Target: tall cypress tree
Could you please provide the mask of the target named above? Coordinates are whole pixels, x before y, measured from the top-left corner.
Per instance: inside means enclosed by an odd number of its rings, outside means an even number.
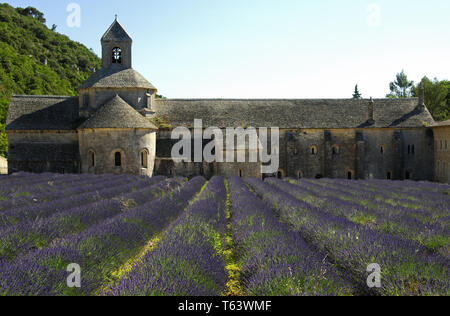
[[[360,92],[359,93],[358,85],[356,85],[355,88],[353,96],[353,99],[358,99],[356,100],[362,99],[362,96]]]

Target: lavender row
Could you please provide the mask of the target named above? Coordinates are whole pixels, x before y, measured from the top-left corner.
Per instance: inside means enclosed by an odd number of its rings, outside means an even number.
[[[172,179],[152,185],[146,186],[138,191],[125,194],[125,191],[118,196],[113,198],[107,199],[87,205],[73,208],[69,210],[59,213],[45,219],[40,219],[33,221],[26,221],[16,225],[8,227],[0,231],[0,240],[2,240],[2,244],[0,244],[0,261],[10,261],[14,259],[19,255],[24,254],[32,250],[47,247],[53,240],[83,231],[89,227],[133,208],[169,193],[184,183],[182,179]]]
[[[227,223],[225,214],[227,194],[223,178],[215,177],[209,183],[201,195],[173,225],[162,235],[162,244],[154,250],[149,252],[143,257],[138,265],[104,294],[116,296],[130,295],[135,296],[219,296],[224,292],[227,279],[224,257],[221,255],[222,243]]]
[[[181,188],[163,198],[157,199],[114,217],[73,236],[56,241],[51,247],[39,250],[17,259],[13,262],[0,264],[0,295],[93,295],[111,275],[115,271],[127,261],[138,253],[147,241],[162,231],[183,212],[185,206],[189,201],[200,189],[205,182],[204,178],[195,178]],[[77,263],[81,268],[81,288],[68,288],[66,282],[68,275],[66,268],[71,263]]]
[[[405,182],[405,187],[399,187],[399,184],[394,182],[384,181],[382,182],[373,180],[357,182],[337,179],[339,180],[325,180],[316,183],[322,184],[327,187],[332,186],[348,190],[358,190],[370,194],[380,201],[387,200],[393,205],[401,205],[409,208],[416,209],[420,208],[425,209],[429,209],[432,213],[435,207],[440,208],[444,206],[448,206],[450,202],[450,196],[443,193],[448,192],[449,186],[447,186],[447,191],[443,191],[439,190],[433,191],[421,189],[423,185],[420,183],[416,183],[417,187],[413,187]],[[437,187],[441,187],[441,184],[432,184]]]
[[[105,199],[114,197],[124,192],[128,192],[132,190],[136,190],[142,187],[150,185],[164,180],[164,177],[156,177],[152,178],[149,178],[138,181],[117,186],[116,187],[112,186],[110,181],[102,185],[102,189],[92,192],[66,197],[49,202],[35,205],[36,206],[28,206],[11,209],[7,211],[0,212],[0,229],[3,227],[17,224],[23,221],[28,221],[40,218],[46,218],[60,212],[67,210],[76,206],[81,206],[86,205]]]
[[[312,192],[319,197],[331,197],[340,199],[348,202],[358,204],[374,213],[374,212],[381,216],[388,216],[390,221],[397,219],[400,221],[407,220],[413,220],[420,221],[426,227],[434,226],[441,229],[449,229],[449,222],[448,201],[436,202],[432,209],[428,206],[416,206],[410,208],[400,205],[401,203],[392,202],[395,198],[389,198],[389,194],[382,195],[378,193],[368,192],[361,188],[361,186],[350,188],[346,188],[347,182],[342,180],[336,186],[325,183],[317,184],[307,180],[303,180],[294,182],[304,190]],[[358,182],[362,184],[366,182]]]
[[[137,177],[129,175],[124,175],[122,176],[114,176],[117,178],[107,177],[101,177],[90,179],[77,180],[72,182],[66,182],[64,185],[55,183],[44,183],[36,184],[28,190],[26,189],[17,191],[9,195],[4,197],[3,201],[0,201],[0,211],[29,205],[37,205],[41,203],[45,203],[53,200],[84,193],[91,191],[95,191],[104,187],[106,183],[114,182],[117,185],[128,183],[141,179]]]
[[[344,218],[334,216],[312,206],[273,186],[256,179],[247,179],[248,182],[262,199],[275,210],[282,220],[291,225],[294,230],[300,233],[302,237],[321,251],[329,255],[330,259],[343,271],[347,271],[355,285],[369,294],[396,295],[448,295],[450,290],[448,277],[450,266],[449,261],[439,256],[429,255],[425,248],[391,235],[378,233],[365,227],[351,222]],[[383,275],[382,288],[368,289],[366,285],[367,275],[366,270],[368,266],[375,263],[381,267]]]
[[[313,186],[300,181],[295,188],[275,180],[271,179],[271,183],[280,186],[284,186],[284,190],[295,196],[332,214],[345,217],[351,221],[359,224],[366,225],[372,229],[384,233],[398,235],[399,237],[417,242],[434,252],[439,252],[448,256],[448,248],[450,245],[450,218],[448,210],[448,206],[442,207],[435,207],[433,212],[426,211],[421,209],[410,209],[400,206],[393,206],[385,202],[372,203],[370,195],[357,189],[352,192],[348,192],[328,186],[326,189],[322,188],[313,188]],[[308,197],[308,193],[313,194]]]
[[[114,175],[71,175],[49,174],[39,174],[37,175],[31,174],[27,176],[21,177],[20,179],[16,179],[15,176],[7,176],[8,180],[0,184],[0,196],[4,199],[6,195],[10,194],[19,193],[28,190],[32,190],[35,186],[44,185],[59,187],[67,183],[79,181],[95,180],[101,178],[112,178]]]
[[[242,179],[233,177],[230,181],[231,219],[233,238],[239,259],[238,264],[241,270],[245,294],[260,296],[274,296],[283,295],[287,296],[312,295],[348,295],[352,294],[351,286],[338,276],[338,272],[325,260],[325,256],[321,255],[310,248],[303,238],[297,233],[290,231],[287,225],[280,223],[271,210],[247,188]]]

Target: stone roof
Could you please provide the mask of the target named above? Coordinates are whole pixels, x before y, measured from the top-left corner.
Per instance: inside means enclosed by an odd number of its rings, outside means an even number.
[[[123,100],[120,96],[117,95],[109,101],[94,113],[92,117],[91,117],[78,127],[78,129],[90,129],[113,128],[141,128],[157,130],[157,127],[136,111],[133,107]]]
[[[129,35],[121,25],[116,19],[105,33],[102,38],[101,41],[132,41],[131,37]]]
[[[153,90],[157,90],[151,83],[146,80],[143,76],[133,69],[124,67],[120,65],[112,65],[106,68],[102,68],[89,77],[80,87],[79,89],[97,88],[140,88]]]
[[[432,126],[435,127],[450,127],[450,120],[446,120],[448,121],[438,122]]]
[[[76,128],[78,117],[78,97],[54,96],[12,96],[6,123],[6,130],[72,130]]]
[[[203,119],[203,127],[267,127],[316,129],[371,128],[403,128],[431,126],[435,123],[430,113],[427,109],[420,111],[416,109],[418,102],[417,98],[407,99],[374,99],[374,114],[375,120],[373,124],[368,123],[368,108],[369,100],[328,99],[274,100],[260,100],[206,99],[157,99],[154,108],[160,121],[173,127],[183,126],[191,127],[196,119]]]

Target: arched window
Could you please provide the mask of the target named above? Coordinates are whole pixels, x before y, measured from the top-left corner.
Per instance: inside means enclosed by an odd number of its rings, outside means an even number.
[[[348,181],[349,180],[353,180],[353,171],[349,170],[347,174]]]
[[[318,150],[317,146],[312,146],[311,149],[311,154],[313,155],[317,155],[318,154]]]
[[[112,51],[112,63],[122,64],[122,52],[121,48],[117,47],[114,47]]]
[[[410,171],[406,171],[405,174],[405,180],[410,180],[411,176],[411,175]]]
[[[244,177],[244,173],[243,169],[240,169],[239,172],[239,177],[242,178]]]
[[[115,167],[121,167],[122,165],[122,157],[121,152],[117,151],[119,152],[115,152],[114,159]]]
[[[147,167],[148,169],[148,151],[145,149],[141,151],[140,155],[141,163],[141,167],[146,169]]]
[[[95,167],[95,152],[92,150],[90,150],[88,154],[88,159],[90,168],[91,167]]]
[[[277,173],[277,178],[279,179],[283,179],[284,175],[283,170],[281,169],[279,169]]]
[[[340,150],[338,145],[333,145],[332,148],[332,154],[334,155],[338,155]]]

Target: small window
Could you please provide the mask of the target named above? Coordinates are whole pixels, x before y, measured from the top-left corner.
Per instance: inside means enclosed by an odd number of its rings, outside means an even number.
[[[411,145],[408,145],[408,154],[411,154]]]
[[[117,47],[114,47],[112,51],[112,63],[122,64],[122,52],[121,48]]]
[[[415,145],[411,145],[411,154],[413,154],[414,156],[415,152]]]
[[[95,167],[95,155],[94,151],[90,150],[92,151],[89,151],[89,163],[90,167]]]
[[[317,146],[312,146],[311,149],[311,154],[313,155],[317,155],[318,154],[318,150]]]
[[[115,155],[115,167],[121,167],[122,165],[122,157],[121,152],[116,152]]]
[[[347,176],[348,180],[353,180],[353,172],[352,171],[348,171]]]
[[[297,177],[299,178],[297,179],[302,179],[303,178],[303,174],[302,171],[298,171]]]
[[[141,167],[146,169],[147,167],[148,169],[148,154],[147,150],[142,150],[140,155],[141,163]]]
[[[332,150],[332,154],[334,155],[338,155],[340,150],[338,145],[333,145]]]
[[[175,171],[174,167],[170,167],[169,170],[169,175],[170,177],[174,177],[175,175]]]
[[[83,94],[83,107],[88,107],[89,105],[89,94]]]
[[[383,154],[385,153],[385,147],[386,146],[382,145],[380,147],[380,153]]]
[[[411,178],[411,173],[408,171],[406,171],[405,174],[405,178],[406,180],[410,180]]]
[[[239,177],[242,178],[244,177],[244,172],[241,168],[239,171]]]
[[[387,180],[392,180],[392,172],[388,171],[390,172],[387,172]]]
[[[280,169],[277,173],[277,178],[279,179],[283,179],[284,175],[283,176],[283,171]]]

